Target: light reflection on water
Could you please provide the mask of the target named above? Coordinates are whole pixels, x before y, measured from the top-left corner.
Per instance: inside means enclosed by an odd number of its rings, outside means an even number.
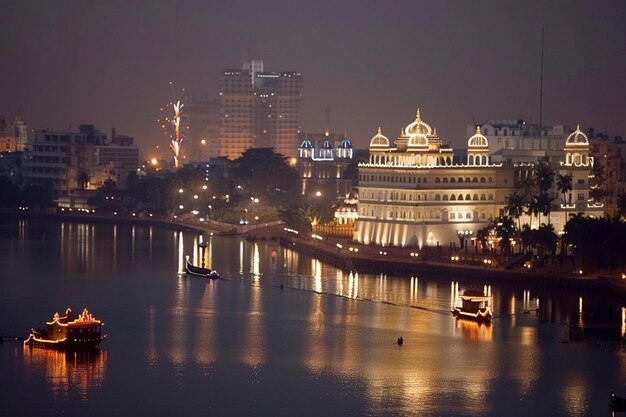
[[[90,393],[98,391],[105,400],[123,396],[117,388],[129,367],[146,388],[171,384],[183,388],[199,383],[212,385],[205,396],[191,400],[172,390],[173,403],[185,403],[187,414],[197,414],[211,401],[211,409],[225,411],[231,390],[239,393],[239,401],[249,410],[264,404],[257,392],[279,391],[289,399],[305,392],[320,408],[302,411],[283,406],[302,415],[332,414],[337,401],[349,415],[528,415],[533,409],[523,405],[539,400],[551,415],[588,415],[607,403],[599,395],[624,383],[625,353],[590,340],[564,345],[558,342],[558,323],[589,324],[589,317],[613,323],[616,337],[626,332],[626,311],[621,304],[608,308],[603,297],[582,294],[490,282],[469,282],[454,276],[447,280],[424,277],[344,272],[271,242],[248,242],[237,238],[209,237],[206,250],[199,249],[197,234],[127,226],[84,226],[64,224],[55,232],[48,232],[45,241],[31,239],[28,227],[20,224],[16,250],[0,236],[0,255],[5,259],[31,257],[44,246],[50,251],[43,265],[28,263],[6,265],[24,279],[14,284],[1,279],[0,295],[12,295],[2,308],[26,313],[20,329],[40,322],[40,309],[48,316],[49,305],[84,304],[106,319],[111,338],[105,342],[104,363],[86,368],[91,376],[81,377],[66,364],[65,378],[45,379],[57,402],[62,405],[74,389],[83,401],[96,401]],[[493,295],[494,321],[491,327],[453,318],[449,312],[465,289],[478,287]],[[187,254],[195,263],[203,262],[221,272],[222,280],[205,280],[181,275]],[[37,378],[37,369],[58,368],[56,355],[37,360],[25,356],[22,360],[30,378]],[[508,409],[506,403],[522,404],[517,410]],[[272,400],[268,399],[266,415],[272,414]],[[399,347],[394,341],[401,335],[406,342]],[[4,370],[9,360],[2,356]],[[29,308],[23,308],[27,296]]]
[[[30,368],[30,372],[36,374],[43,373],[51,388],[54,398],[60,401],[75,396],[82,401],[87,401],[91,391],[101,388],[105,377],[107,365],[107,352],[102,350],[95,350],[84,352],[70,352],[24,347],[23,358],[24,366]]]

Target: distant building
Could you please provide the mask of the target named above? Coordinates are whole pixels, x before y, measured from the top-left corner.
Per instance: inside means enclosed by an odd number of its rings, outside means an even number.
[[[298,185],[301,195],[311,197],[322,195],[331,199],[341,199],[346,197],[352,188],[351,179],[345,177],[346,170],[353,161],[353,146],[351,141],[342,135],[328,133],[306,134],[300,133],[301,143],[297,150],[298,152],[295,167],[299,174]]]
[[[59,206],[83,207],[86,202],[88,191],[97,189],[107,180],[115,181],[119,186],[123,187],[130,172],[138,168],[138,149],[133,143],[133,137],[113,134],[112,140],[108,141],[105,135],[92,125],[79,125],[79,132],[60,132],[49,130],[37,131],[27,146],[29,150],[24,153],[22,165],[22,177],[24,185],[35,184],[43,184],[54,188]]]
[[[472,135],[478,125],[481,129],[481,133],[486,137],[490,144],[490,153],[495,162],[510,160],[518,162],[532,162],[557,160],[562,156],[564,135],[570,132],[562,125],[544,127],[541,133],[537,124],[529,123],[521,119],[495,119],[485,123],[474,125],[467,125],[466,135]]]
[[[617,208],[618,198],[621,194],[626,193],[626,142],[620,137],[610,137],[606,135],[597,135],[594,137],[590,138],[590,151],[594,159],[594,164],[598,164],[600,173],[604,173],[604,178],[600,179],[603,184],[599,187],[606,195],[603,200],[605,204],[605,212],[611,216],[617,215]]]
[[[7,123],[4,118],[0,118],[0,152],[20,152],[25,151],[28,138],[27,126],[19,113],[15,117],[13,122]]]
[[[185,103],[181,118],[181,124],[185,129],[183,133],[184,139],[184,144],[182,150],[183,154],[182,158],[187,162],[200,161],[204,161],[219,156],[220,112],[220,104],[219,100],[212,100],[210,101],[193,101]]]
[[[218,143],[218,155],[236,159],[246,150],[253,147],[269,147],[288,157],[293,157],[298,144],[298,133],[300,129],[303,82],[302,74],[295,71],[265,72],[263,68],[263,61],[244,62],[242,70],[224,70],[221,77],[219,98],[221,109],[220,133]]]
[[[107,180],[114,181],[119,188],[126,188],[128,177],[131,172],[135,172],[139,165],[139,152],[137,146],[134,145],[134,138],[129,136],[121,135],[117,135],[113,129],[111,141],[104,145],[95,147],[95,165],[93,171],[92,169],[88,188],[93,189],[101,187]]]

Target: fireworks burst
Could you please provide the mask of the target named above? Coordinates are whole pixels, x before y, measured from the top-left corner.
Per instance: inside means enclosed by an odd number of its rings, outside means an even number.
[[[182,133],[181,122],[181,116],[184,105],[178,99],[175,104],[173,101],[160,109],[163,114],[163,116],[157,120],[166,135],[170,139],[169,147],[173,153],[174,159],[174,167],[179,169],[180,165],[181,150],[184,140]],[[173,108],[174,112],[173,117],[171,115],[169,108]],[[169,85],[173,85],[171,81]]]

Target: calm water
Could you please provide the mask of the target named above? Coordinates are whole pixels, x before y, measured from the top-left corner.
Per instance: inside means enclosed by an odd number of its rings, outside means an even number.
[[[3,416],[51,415],[86,416],[136,415],[303,416],[585,416],[608,415],[608,392],[626,390],[625,301],[603,294],[588,294],[520,285],[415,276],[348,274],[270,242],[247,242],[238,238],[212,237],[204,256],[205,263],[218,269],[224,279],[212,281],[180,275],[185,254],[200,262],[196,234],[144,227],[17,221],[0,223],[0,334],[22,336],[70,305],[76,311],[85,307],[105,322],[109,337],[97,351],[79,355],[25,348],[12,341],[0,345],[0,387]],[[455,320],[449,312],[458,291],[487,285],[493,293],[496,318],[492,327]],[[585,340],[560,344],[564,322],[585,326]],[[394,342],[401,334],[406,342],[400,347]]]

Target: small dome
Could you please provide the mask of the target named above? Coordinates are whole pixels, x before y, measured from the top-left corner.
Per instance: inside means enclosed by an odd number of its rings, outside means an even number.
[[[468,147],[477,148],[487,148],[488,146],[488,141],[486,137],[481,134],[481,131],[480,126],[477,126],[475,135],[471,136],[468,141]]]
[[[416,118],[415,121],[405,127],[404,134],[408,136],[418,135],[422,135],[427,136],[432,134],[432,130],[430,126],[421,120],[420,111],[418,107],[416,114]]]
[[[566,140],[565,146],[588,146],[589,142],[587,137],[580,129],[578,124],[576,130],[571,134],[570,134]]]
[[[428,148],[428,139],[425,135],[421,134],[417,134],[419,135],[411,135],[408,140],[407,145],[408,149],[419,148]]]
[[[326,150],[333,149],[333,146],[330,140],[325,140],[322,144],[321,148]]]
[[[311,142],[307,139],[306,139],[301,143],[300,148],[305,149],[313,149],[313,146]]]
[[[340,142],[339,147],[339,148],[344,149],[352,149],[353,147],[352,143],[349,139],[345,138]]]
[[[371,139],[370,143],[370,147],[374,147],[379,148],[385,147],[388,148],[389,146],[389,141],[387,137],[382,134],[382,130],[379,126],[377,134]]]

